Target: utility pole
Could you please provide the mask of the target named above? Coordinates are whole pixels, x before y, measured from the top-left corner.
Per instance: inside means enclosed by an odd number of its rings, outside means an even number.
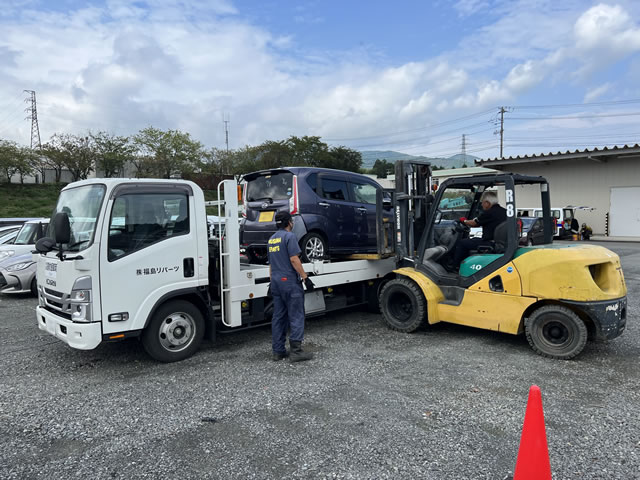
[[[226,148],[227,154],[229,151],[229,128],[228,130],[230,120],[226,119],[225,120],[223,116],[223,122],[225,126],[225,134]]]
[[[37,114],[36,96],[36,92],[32,90],[25,90],[23,91],[31,96],[25,99],[25,103],[30,103],[31,105],[24,110],[29,114],[26,118],[27,120],[31,120],[31,137],[30,146],[32,150],[34,147],[41,148],[41,142]]]
[[[500,158],[503,158],[503,147],[504,127],[504,114],[506,111],[504,107],[501,107],[500,110]]]

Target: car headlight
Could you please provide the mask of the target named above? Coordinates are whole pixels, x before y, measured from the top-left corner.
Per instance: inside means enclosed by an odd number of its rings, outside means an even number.
[[[11,265],[6,267],[6,270],[10,272],[18,271],[23,270],[34,264],[34,262],[30,261],[26,261],[28,262],[22,262]]]
[[[0,251],[0,259],[7,258],[14,255],[16,251],[12,250],[3,250],[5,251]]]

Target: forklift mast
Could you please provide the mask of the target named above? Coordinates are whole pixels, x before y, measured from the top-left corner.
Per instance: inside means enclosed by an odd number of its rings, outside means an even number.
[[[415,251],[426,225],[429,207],[433,201],[432,188],[432,176],[431,163],[424,161],[397,160],[395,164],[395,191],[393,204],[394,208],[395,224],[394,247],[397,260],[414,257]]]

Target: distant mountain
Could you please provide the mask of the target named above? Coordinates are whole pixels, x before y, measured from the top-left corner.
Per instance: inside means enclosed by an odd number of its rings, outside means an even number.
[[[469,167],[475,166],[474,160],[480,158],[470,155],[457,154],[447,158],[438,158],[419,156],[415,156],[403,153],[392,151],[361,151],[363,162],[363,168],[371,168],[377,159],[385,160],[394,164],[396,160],[419,160],[428,161],[434,166],[449,168],[460,168],[465,164]]]

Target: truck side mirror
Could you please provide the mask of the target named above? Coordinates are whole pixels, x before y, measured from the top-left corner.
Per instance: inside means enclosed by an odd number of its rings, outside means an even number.
[[[59,212],[55,215],[54,220],[55,242],[58,244],[65,244],[69,243],[71,234],[69,218],[67,212]]]

